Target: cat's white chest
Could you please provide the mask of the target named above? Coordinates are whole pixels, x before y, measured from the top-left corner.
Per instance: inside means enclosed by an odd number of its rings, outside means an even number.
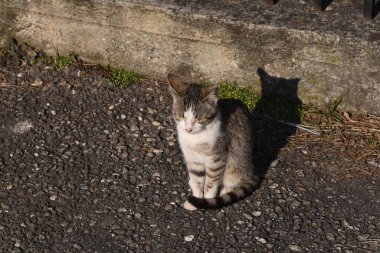
[[[181,148],[195,148],[199,145],[203,145],[206,144],[212,147],[215,145],[217,138],[219,134],[219,131],[215,129],[207,129],[195,134],[192,134],[185,131],[181,130],[178,131],[179,143],[180,141]]]
[[[213,124],[199,133],[193,134],[186,132],[183,128],[177,127],[179,141],[181,148],[186,160],[190,161],[203,163],[210,159],[206,153],[210,152],[202,152],[202,149],[211,149],[215,146],[217,141],[220,134],[220,122],[214,122]]]

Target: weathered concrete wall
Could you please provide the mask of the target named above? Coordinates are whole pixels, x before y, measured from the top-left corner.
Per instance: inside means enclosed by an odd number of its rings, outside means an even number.
[[[6,8],[0,1],[0,50],[7,46],[9,42],[12,37],[13,30],[11,26],[15,24],[14,19],[15,21],[16,14],[15,14],[13,9],[9,8]]]
[[[360,34],[356,37],[345,32],[325,33],[319,29],[300,29],[296,27],[275,25],[244,16],[223,15],[223,10],[208,10],[203,8],[198,11],[178,1],[151,1],[147,5],[146,1],[64,0],[47,0],[31,1],[16,0],[1,2],[0,10],[7,13],[17,13],[17,17],[13,17],[12,34],[17,40],[25,42],[48,53],[65,55],[76,52],[87,61],[130,69],[154,78],[165,79],[167,72],[174,72],[192,81],[204,80],[213,82],[228,81],[236,81],[245,85],[252,85],[259,90],[259,79],[257,75],[257,68],[262,67],[270,74],[285,78],[300,78],[299,96],[303,102],[321,105],[344,94],[343,108],[354,111],[359,110],[380,115],[380,38],[376,37],[376,26],[371,27],[372,32],[370,37]]]

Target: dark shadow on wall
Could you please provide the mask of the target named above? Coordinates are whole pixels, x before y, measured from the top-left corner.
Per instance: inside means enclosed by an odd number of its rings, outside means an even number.
[[[377,2],[375,4],[372,16],[372,18],[375,18],[378,14],[380,11],[380,0],[377,0]]]
[[[257,72],[260,78],[261,82],[262,95],[252,112],[254,123],[255,146],[254,153],[254,161],[255,169],[259,174],[261,179],[263,179],[273,161],[276,160],[281,149],[288,143],[289,137],[295,134],[296,128],[281,122],[282,121],[296,124],[301,122],[301,107],[302,103],[297,94],[298,86],[300,79],[288,79],[271,76],[264,70],[260,68]]]

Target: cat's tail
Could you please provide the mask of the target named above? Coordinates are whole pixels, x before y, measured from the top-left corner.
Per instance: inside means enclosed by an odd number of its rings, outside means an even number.
[[[242,185],[234,189],[230,192],[218,196],[214,198],[198,198],[193,196],[189,196],[187,201],[195,207],[201,209],[217,209],[226,206],[230,205],[244,198],[253,193],[253,191],[259,186],[256,184],[247,184],[249,183]]]

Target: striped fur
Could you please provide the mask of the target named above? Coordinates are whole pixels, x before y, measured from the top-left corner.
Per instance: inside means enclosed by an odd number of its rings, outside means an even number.
[[[253,184],[245,184],[247,185],[242,185],[239,187],[230,192],[217,196],[214,198],[208,199],[210,198],[197,198],[193,196],[189,196],[188,198],[188,202],[194,206],[194,207],[204,209],[217,209],[226,206],[230,205],[248,196],[249,195],[256,189],[257,185]]]
[[[253,149],[253,131],[250,113],[246,106],[238,100],[218,100],[215,87],[205,87],[195,84],[186,84],[173,74],[168,74],[169,89],[173,97],[173,114],[177,127],[179,141],[189,174],[189,184],[193,194],[184,205],[186,209],[203,208],[219,208],[233,203],[251,194],[258,185],[258,178],[255,173],[252,159]]]

